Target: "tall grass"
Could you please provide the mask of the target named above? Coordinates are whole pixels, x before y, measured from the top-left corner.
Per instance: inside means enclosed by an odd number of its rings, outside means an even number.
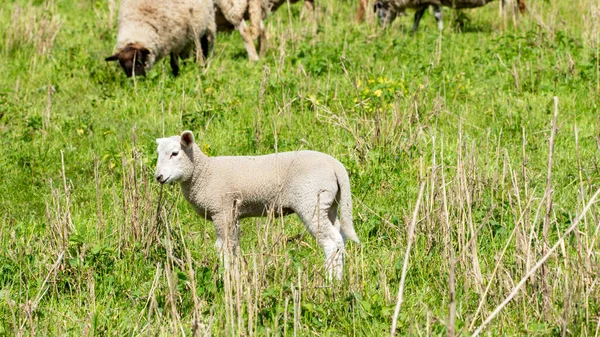
[[[266,55],[258,64],[249,64],[239,35],[219,33],[214,56],[204,67],[188,61],[177,79],[161,61],[146,77],[128,81],[117,68],[102,61],[114,49],[117,1],[54,0],[0,3],[0,19],[8,28],[0,32],[0,140],[3,150],[0,169],[0,335],[115,335],[374,336],[390,334],[403,335],[556,335],[597,336],[600,330],[599,274],[598,167],[600,145],[598,39],[598,0],[528,2],[529,12],[521,18],[502,17],[494,5],[467,12],[460,33],[447,11],[447,29],[440,35],[432,17],[426,13],[419,34],[408,35],[412,17],[402,18],[385,31],[369,16],[364,24],[353,23],[355,4],[327,0],[316,4],[317,32],[309,16],[299,20],[302,4],[284,7],[267,19],[269,42]],[[192,128],[204,152],[212,156],[260,154],[301,149],[319,150],[336,156],[350,171],[354,205],[354,224],[362,244],[349,243],[343,282],[327,283],[320,249],[295,216],[254,218],[242,221],[241,252],[226,269],[214,249],[215,233],[212,224],[195,215],[176,186],[161,186],[153,181],[156,139]]]

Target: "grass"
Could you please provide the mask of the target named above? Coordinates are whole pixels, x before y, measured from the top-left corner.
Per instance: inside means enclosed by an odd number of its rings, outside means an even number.
[[[386,31],[377,26],[372,13],[362,25],[353,22],[356,3],[328,0],[317,3],[318,32],[313,36],[311,22],[299,19],[302,3],[282,8],[267,19],[269,44],[265,58],[249,65],[239,34],[219,34],[214,55],[205,69],[189,61],[175,79],[165,61],[156,65],[147,78],[127,79],[117,67],[102,60],[113,51],[116,36],[115,1],[38,0],[1,2],[0,19],[6,26],[0,33],[0,171],[0,335],[261,335],[376,336],[389,334],[401,279],[405,279],[396,335],[468,335],[476,330],[573,223],[600,185],[599,55],[598,48],[600,2],[591,0],[529,2],[528,14],[516,20],[498,15],[497,2],[468,12],[460,33],[449,10],[444,11],[447,29],[440,35],[431,14],[425,14],[418,34],[408,35],[412,17],[401,18]],[[215,237],[212,224],[200,219],[183,199],[177,186],[160,186],[152,180],[156,158],[155,139],[191,128],[208,155],[244,155],[303,149],[321,150],[338,158],[349,170],[354,197],[354,225],[363,244],[349,244],[344,282],[330,286],[324,279],[322,252],[295,216],[243,220],[240,269],[223,269],[213,246]],[[593,202],[576,227],[482,332],[490,335],[597,336],[600,331],[598,205]],[[420,185],[426,186],[412,223]]]

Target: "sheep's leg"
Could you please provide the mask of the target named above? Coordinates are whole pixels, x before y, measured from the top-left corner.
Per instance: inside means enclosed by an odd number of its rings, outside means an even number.
[[[434,12],[434,16],[436,19],[438,26],[439,30],[442,31],[444,27],[443,24],[442,16],[442,12],[441,7],[437,5],[433,5]]]
[[[239,220],[233,218],[228,216],[217,216],[213,218],[217,238],[215,244],[219,257],[225,268],[229,268],[231,265],[231,261],[235,261],[235,257],[237,256],[239,249]]]
[[[523,14],[525,14],[526,10],[526,7],[525,0],[517,0],[518,5],[520,13]]]
[[[244,20],[241,20],[239,24],[236,28],[240,33],[244,42],[245,47],[247,51],[248,55],[250,61],[258,61],[259,58],[255,47],[251,32]]]
[[[178,56],[174,53],[170,53],[170,64],[174,76],[178,76],[179,72],[179,65]]]
[[[413,26],[411,30],[411,33],[415,33],[417,30],[421,19],[428,6],[424,6],[419,8],[418,8],[414,16],[414,21]]]
[[[200,45],[201,47],[203,60],[205,60],[209,57],[210,53],[210,44],[208,40],[208,37],[205,33],[200,39]]]
[[[356,16],[356,21],[358,22],[362,22],[363,19],[365,14],[366,9],[368,6],[368,0],[359,0],[359,5]]]
[[[345,255],[344,240],[342,235],[339,229],[335,227],[335,220],[331,220],[332,213],[337,213],[337,210],[331,211],[334,200],[324,192],[319,195],[319,202],[316,210],[314,204],[310,205],[304,205],[304,207],[299,207],[295,210],[307,229],[315,238],[325,253],[325,268],[328,280],[341,280]]]
[[[328,220],[324,220],[328,217],[322,217],[320,222],[329,222],[326,224],[319,225],[326,228],[321,228],[316,237],[318,243],[322,248],[325,254],[325,267],[327,274],[327,280],[342,280],[343,267],[345,255],[344,240],[339,230],[334,227]]]
[[[261,20],[259,27],[259,34],[258,38],[259,48],[259,54],[260,56],[264,56],[266,52],[266,46],[267,42],[265,26],[264,27],[264,22]]]
[[[305,0],[304,3],[304,8],[301,14],[300,15],[300,20],[303,20],[305,13],[312,13],[313,16],[314,14],[314,0]],[[312,14],[307,14],[310,15]]]

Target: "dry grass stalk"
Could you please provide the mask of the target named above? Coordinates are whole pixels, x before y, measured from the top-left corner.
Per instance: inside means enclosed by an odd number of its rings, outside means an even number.
[[[477,337],[483,330],[516,295],[531,276],[542,266],[543,266],[550,256],[562,245],[569,234],[578,227],[579,224],[588,212],[600,194],[600,189],[598,189],[587,204],[582,211],[569,227],[552,247],[549,251],[547,251],[544,255],[536,264],[519,282],[501,304],[496,307],[495,309],[475,331],[471,337]]]
[[[551,131],[549,142],[548,159],[546,182],[546,188],[544,198],[546,202],[546,209],[543,227],[543,239],[542,254],[544,256],[549,246],[548,238],[550,227],[550,216],[552,208],[552,169],[554,149],[554,145],[557,129],[558,97],[554,97],[554,110],[552,122]],[[543,286],[544,312],[546,319],[549,319],[550,309],[552,302],[550,296],[550,291],[548,282],[549,280],[549,276],[545,265],[543,265],[541,275]]]
[[[449,305],[449,315],[447,327],[447,333],[449,337],[454,337],[456,332],[455,321],[456,317],[455,278],[456,261],[454,248],[451,237],[452,229],[449,218],[448,203],[448,198],[446,185],[444,161],[444,151],[443,142],[442,142],[440,163],[441,163],[440,173],[441,177],[441,185],[443,208],[443,219],[445,227],[445,238],[444,236],[445,245],[449,259],[449,294],[450,298]],[[434,149],[434,159],[433,163],[435,168],[435,155],[436,151]]]
[[[494,279],[500,267],[507,250],[512,241],[512,240],[519,228],[519,224],[522,220],[523,212],[520,219],[516,223],[514,228],[506,242],[506,243],[497,261],[496,265],[488,282],[488,284],[482,296],[477,309],[472,319],[472,321],[469,327],[469,330],[472,330],[475,323],[482,308],[485,302],[489,291],[494,283]],[[533,203],[533,198],[531,198],[528,203],[529,204]]]
[[[21,324],[19,330],[19,334],[23,335],[23,331],[25,324],[29,321],[31,326],[30,333],[35,336],[35,332],[33,324],[33,316],[41,300],[48,290],[47,284],[50,278],[50,276],[56,272],[61,264],[65,253],[64,249],[58,256],[39,289],[37,294],[33,302],[27,303],[24,307],[26,317]]]
[[[416,224],[421,201],[422,200],[426,184],[423,181],[420,188],[419,193],[413,214],[411,223],[409,229],[407,240],[407,245],[405,253],[403,265],[399,287],[397,301],[392,321],[390,333],[391,337],[395,336],[396,332],[397,323],[401,305],[403,300],[403,295],[404,287],[408,266],[408,262],[413,239],[414,239],[414,232]]]
[[[38,54],[45,56],[49,54],[52,49],[55,40],[59,32],[63,22],[57,14],[54,4],[49,3],[44,6],[33,6],[32,4],[22,7],[17,4],[13,5],[12,14],[12,20],[11,24],[6,25],[5,37],[5,49],[7,52],[21,47],[28,44],[33,46]]]

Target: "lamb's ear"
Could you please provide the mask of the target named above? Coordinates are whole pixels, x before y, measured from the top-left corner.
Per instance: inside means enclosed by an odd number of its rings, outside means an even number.
[[[195,142],[193,133],[191,131],[187,130],[181,134],[181,144],[183,147],[187,147],[194,143]]]
[[[105,58],[105,61],[114,61],[118,60],[119,53],[117,53],[115,54]]]

